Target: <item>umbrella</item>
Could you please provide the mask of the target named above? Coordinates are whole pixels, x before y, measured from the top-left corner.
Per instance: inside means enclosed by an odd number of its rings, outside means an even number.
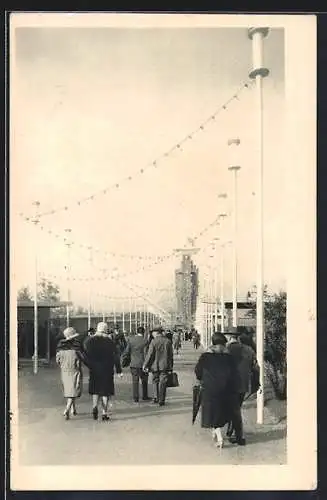
[[[199,385],[194,385],[193,388],[193,406],[192,419],[192,423],[193,425],[195,421],[200,407],[201,405],[201,392],[202,394],[201,386]]]

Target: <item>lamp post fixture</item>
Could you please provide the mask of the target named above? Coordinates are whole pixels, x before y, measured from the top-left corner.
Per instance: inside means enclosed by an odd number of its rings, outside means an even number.
[[[233,318],[232,323],[234,328],[238,327],[237,326],[237,273],[238,269],[237,254],[238,247],[237,230],[237,184],[238,172],[241,168],[235,160],[236,154],[231,164],[228,168],[233,174],[233,231],[234,235],[233,244]],[[236,151],[236,149],[240,144],[240,139],[238,138],[228,140],[228,146],[232,148]]]
[[[264,343],[265,339],[264,324],[264,279],[263,258],[264,254],[263,233],[263,188],[264,166],[263,141],[263,79],[269,75],[269,70],[264,66],[263,59],[263,41],[269,32],[269,28],[265,27],[253,27],[248,30],[248,36],[252,42],[252,51],[253,67],[249,74],[250,79],[255,79],[256,85],[256,103],[257,125],[257,175],[257,198],[258,234],[257,239],[258,243],[257,260],[257,288],[256,311],[256,331],[257,357],[260,368],[260,380],[261,390],[257,394],[257,423],[263,423],[264,417]]]

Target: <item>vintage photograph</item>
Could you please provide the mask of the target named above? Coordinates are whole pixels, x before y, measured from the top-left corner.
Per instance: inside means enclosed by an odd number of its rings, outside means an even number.
[[[40,15],[13,15],[10,36],[10,94],[11,312],[16,327],[11,332],[11,407],[16,467],[199,466],[287,466],[289,462],[289,407],[302,378],[290,390],[289,305],[290,231],[296,228],[290,223],[289,156],[286,45],[286,30],[280,22],[253,22],[255,16],[241,16],[244,22],[199,23],[192,23],[192,16],[145,16],[113,16],[121,22],[101,23],[104,16],[94,14],[95,22],[85,23],[82,15],[56,13],[50,23]]]

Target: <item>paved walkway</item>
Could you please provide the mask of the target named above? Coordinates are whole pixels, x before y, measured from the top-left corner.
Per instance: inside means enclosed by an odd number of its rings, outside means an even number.
[[[179,375],[180,387],[168,389],[167,405],[161,409],[149,401],[136,404],[131,401],[131,377],[128,369],[124,370],[124,378],[116,378],[116,396],[112,403],[112,422],[93,421],[90,417],[91,401],[87,391],[87,373],[85,373],[84,392],[78,403],[78,415],[66,422],[62,415],[64,403],[61,391],[59,370],[55,367],[43,367],[37,376],[33,376],[31,368],[26,367],[19,371],[19,436],[20,464],[25,465],[176,465],[217,464],[279,464],[286,463],[286,411],[285,404],[274,401],[267,402],[266,423],[260,426],[255,423],[256,419],[255,400],[245,402],[244,417],[245,433],[248,445],[242,448],[227,443],[221,455],[212,444],[210,432],[200,427],[199,419],[191,426],[193,369],[200,352],[194,351],[191,343],[184,343],[181,357],[175,358],[175,368]]]

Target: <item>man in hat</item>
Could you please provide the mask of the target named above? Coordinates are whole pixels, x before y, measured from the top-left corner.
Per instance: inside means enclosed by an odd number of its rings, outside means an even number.
[[[240,417],[242,420],[241,411],[242,405],[244,401],[245,395],[249,391],[250,385],[251,374],[254,367],[257,363],[255,352],[250,346],[240,342],[240,338],[241,334],[239,329],[233,327],[232,331],[226,334],[228,340],[227,347],[226,345],[228,351],[234,359],[237,370],[237,377],[236,384],[238,408],[240,413]],[[232,442],[236,442],[234,437],[232,437],[233,431],[232,425],[230,424],[227,432]],[[244,438],[242,438],[239,444],[245,444]]]
[[[142,398],[144,402],[152,399],[148,397],[148,373],[144,372],[142,368],[144,363],[147,346],[146,338],[144,338],[145,332],[144,328],[142,326],[137,328],[137,334],[129,339],[125,350],[122,355],[122,367],[130,366],[132,377],[132,385],[133,399],[135,403],[139,403],[139,380],[141,380],[142,388]]]
[[[173,349],[172,342],[167,337],[163,335],[163,331],[161,327],[159,327],[152,330],[153,339],[149,347],[143,366],[144,371],[152,370],[153,376],[153,384],[154,396],[153,403],[159,403],[159,406],[165,406],[166,390],[168,377],[168,373],[173,371]]]

